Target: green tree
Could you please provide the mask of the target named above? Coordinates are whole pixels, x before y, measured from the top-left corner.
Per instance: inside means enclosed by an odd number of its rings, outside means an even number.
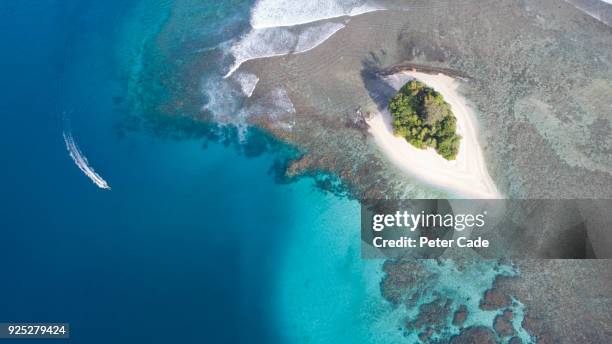
[[[418,148],[422,149],[430,147],[435,149],[440,155],[449,160],[455,159],[458,153],[461,137],[456,134],[456,119],[452,112],[449,104],[445,102],[442,95],[417,80],[411,80],[402,87],[389,103],[388,108],[392,116],[394,134],[405,138],[409,143]]]

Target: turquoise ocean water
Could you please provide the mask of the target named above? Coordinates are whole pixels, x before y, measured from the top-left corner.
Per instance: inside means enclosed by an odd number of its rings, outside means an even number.
[[[126,88],[130,76],[149,62],[143,48],[165,24],[172,11],[190,11],[202,26],[180,28],[197,34],[202,42],[209,34],[211,47],[228,38],[218,36],[220,22],[239,34],[247,18],[250,2],[207,3],[137,2],[52,1],[48,0],[0,4],[4,41],[2,94],[3,120],[1,140],[4,160],[0,174],[4,184],[2,194],[0,258],[4,277],[0,289],[0,321],[45,321],[70,322],[72,343],[219,343],[330,342],[354,343],[357,335],[367,334],[367,321],[356,332],[355,321],[367,315],[372,298],[379,298],[377,282],[367,274],[380,275],[379,263],[366,264],[359,259],[358,202],[323,192],[308,178],[290,184],[276,182],[272,169],[290,148],[280,145],[272,153],[248,154],[234,144],[226,145],[216,140],[163,138],[148,131],[121,130],[125,117]],[[69,155],[63,135],[67,129],[90,166],[108,183],[112,190],[100,189],[77,167]],[[374,311],[385,305],[377,302]]]

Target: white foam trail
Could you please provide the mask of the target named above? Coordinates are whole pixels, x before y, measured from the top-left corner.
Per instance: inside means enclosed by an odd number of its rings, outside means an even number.
[[[319,45],[329,38],[336,32],[344,27],[344,24],[328,22],[305,27],[300,25],[340,17],[353,16],[383,9],[366,3],[366,0],[317,0],[297,2],[292,0],[258,0],[251,12],[251,25],[253,29],[230,47],[230,52],[236,60],[225,77],[226,78],[236,71],[242,63],[253,59],[305,52]]]
[[[251,110],[251,113],[256,114],[259,112],[259,115],[266,116],[272,121],[274,127],[282,129],[289,132],[293,127],[295,123],[295,117],[293,116],[296,112],[295,108],[286,90],[282,87],[276,87]]]
[[[239,73],[235,75],[235,80],[239,83],[242,91],[247,97],[251,97],[255,89],[258,82],[259,82],[259,78],[255,75],[250,73]]]
[[[202,93],[206,96],[207,101],[202,110],[207,110],[213,115],[216,122],[228,124],[227,123],[235,122],[237,114],[241,112],[241,104],[238,100],[242,98],[242,92],[236,84],[228,82],[219,76],[214,76],[207,79],[203,85]]]
[[[66,146],[70,156],[73,160],[79,169],[99,187],[103,189],[111,190],[111,188],[105,180],[98,174],[94,170],[88,163],[87,159],[82,153],[79,149],[75,142],[71,132],[69,130],[63,132],[63,135]]]
[[[365,3],[369,0],[318,0],[299,2],[284,0],[258,0],[251,12],[251,30],[232,43],[226,51],[234,57],[234,62],[223,79],[230,77],[244,62],[255,59],[306,52],[323,43],[338,31],[345,27],[345,23],[330,21],[322,22],[322,20],[356,15],[381,9]],[[237,125],[241,133],[245,126],[245,119],[254,114],[264,114],[274,119],[283,118],[283,114],[295,113],[295,109],[285,90],[281,88],[275,89],[265,98],[268,106],[263,106],[261,101],[251,105],[248,109],[243,109],[235,99],[239,90],[223,80],[209,79],[203,86],[203,92],[208,100],[205,109],[210,111],[218,122],[226,124],[233,123]],[[242,92],[247,98],[251,97],[259,80],[258,76],[248,73],[239,73],[232,78],[238,83]],[[284,123],[288,128],[292,127],[293,123]]]
[[[325,23],[325,24],[309,27],[299,34],[297,43],[295,48],[295,52],[304,52],[312,49],[316,47],[321,44],[328,39],[334,34],[341,29],[345,27],[345,25],[337,23]]]
[[[612,27],[612,5],[612,0],[566,0],[579,10],[607,25]]]
[[[226,78],[233,74],[239,67],[243,63],[249,60],[267,57],[285,55],[291,53],[298,53],[305,52],[314,48],[326,40],[339,30],[346,26],[341,23],[326,22],[307,28],[272,28],[256,29],[252,30],[231,46],[230,51],[236,60],[225,77]]]
[[[269,107],[269,116],[277,118],[284,114],[294,114],[296,111],[292,102],[288,94],[285,89],[281,87],[277,87],[271,92],[270,96],[274,107]]]
[[[362,0],[309,0],[305,1],[285,0],[259,0],[255,5],[251,13],[251,26],[256,29],[285,26],[292,26],[309,23],[321,20],[347,16],[353,16],[381,9],[367,4]]]

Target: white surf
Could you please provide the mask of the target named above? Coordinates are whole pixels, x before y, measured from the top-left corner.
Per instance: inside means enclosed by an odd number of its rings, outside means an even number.
[[[234,76],[236,80],[239,84],[243,94],[248,98],[251,97],[260,79],[256,75],[249,73],[239,73]]]
[[[235,60],[229,71],[225,76],[226,78],[232,75],[244,62],[255,59],[269,57],[286,55],[292,53],[301,53],[312,49],[324,42],[335,33],[344,27],[344,24],[340,23],[328,22],[305,28],[287,28],[283,27],[256,29],[250,31],[231,46],[230,51]]]
[[[285,26],[292,26],[309,23],[322,20],[347,16],[354,16],[381,9],[362,0],[322,0],[302,1],[298,2],[291,0],[259,0],[255,5],[251,13],[251,24],[253,28],[258,29]]]

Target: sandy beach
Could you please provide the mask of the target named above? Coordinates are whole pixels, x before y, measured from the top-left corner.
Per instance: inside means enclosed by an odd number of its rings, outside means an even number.
[[[457,132],[462,138],[458,154],[456,160],[449,161],[440,156],[432,149],[421,150],[411,145],[403,138],[393,135],[390,113],[386,110],[372,115],[368,121],[369,131],[373,136],[375,141],[387,158],[408,174],[428,184],[442,188],[461,197],[486,199],[493,198],[503,198],[488,173],[482,152],[478,140],[478,129],[473,111],[466,103],[465,99],[458,94],[457,89],[459,84],[455,79],[443,74],[432,75],[414,71],[398,73],[384,78],[396,91],[408,81],[414,78],[437,90],[451,106],[453,112],[457,119]]]

